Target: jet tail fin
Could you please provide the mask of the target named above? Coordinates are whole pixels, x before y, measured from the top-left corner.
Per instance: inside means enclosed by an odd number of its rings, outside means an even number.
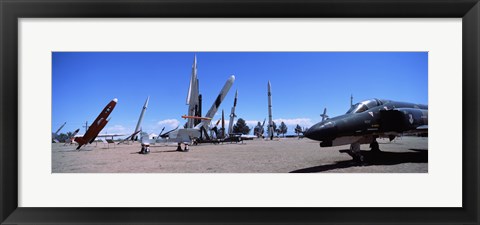
[[[324,108],[324,110],[323,114],[320,114],[320,115],[322,118],[322,122],[329,118],[329,116],[327,114],[327,108]]]

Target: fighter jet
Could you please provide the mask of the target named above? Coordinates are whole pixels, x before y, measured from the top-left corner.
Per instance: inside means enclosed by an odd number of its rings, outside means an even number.
[[[314,125],[305,132],[304,136],[310,139],[320,141],[320,147],[329,147],[350,144],[350,149],[348,153],[357,161],[363,161],[363,157],[360,153],[360,144],[370,144],[371,151],[380,151],[378,143],[376,139],[380,137],[388,137],[391,141],[398,135],[407,133],[428,134],[428,107],[427,105],[376,99],[365,100],[354,105],[343,115],[327,119]]]
[[[77,150],[81,148],[84,145],[88,143],[92,143],[101,131],[107,124],[109,122],[109,118],[108,117],[115,107],[118,100],[115,97],[114,99],[110,101],[100,114],[95,120],[93,124],[91,125],[83,136],[84,137],[77,137],[73,140],[79,144],[77,148]]]

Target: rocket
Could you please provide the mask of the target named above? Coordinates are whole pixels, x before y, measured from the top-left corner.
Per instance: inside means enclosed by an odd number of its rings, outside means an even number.
[[[229,90],[233,84],[235,80],[235,76],[233,75],[231,75],[221,90],[216,99],[209,110],[204,117],[211,118],[213,118],[216,112],[217,112],[220,105],[223,100],[228,93]],[[198,127],[203,126],[206,130],[208,123],[202,122],[195,127],[200,128]]]
[[[56,132],[54,133],[55,137],[61,129],[66,125],[66,122],[64,122],[64,124],[60,126]]]
[[[115,98],[114,99],[110,101],[95,120],[91,125],[86,132],[83,137],[77,137],[74,139],[79,145],[77,148],[77,150],[81,148],[84,145],[88,143],[92,143],[104,127],[105,127],[109,120],[108,116],[110,115],[119,99]]]
[[[350,101],[350,107],[354,106],[353,105],[353,94],[351,94]]]
[[[198,96],[198,108],[197,106],[195,110],[195,114],[197,117],[201,117],[202,115],[202,96],[200,93]],[[196,119],[195,118],[194,123],[195,126],[202,121],[200,119]],[[197,83],[198,85],[198,82]]]
[[[221,139],[225,138],[225,125],[224,114],[224,110],[222,109],[221,127],[220,129],[219,138]]]
[[[221,118],[222,122],[222,129],[225,129],[225,125],[224,114],[224,110],[222,110],[222,120]]]
[[[272,112],[272,107],[271,90],[271,85],[269,80],[268,83],[268,104],[269,122],[269,130],[270,140],[274,139],[273,138],[273,129]]]
[[[54,143],[58,143],[59,142],[56,138],[58,134],[59,131],[65,126],[66,122],[64,122],[64,124],[59,127],[55,133],[52,133],[52,140]]]
[[[198,109],[199,99],[199,86],[197,74],[197,59],[195,54],[194,59],[194,61],[192,67],[192,72],[186,102],[186,104],[189,105],[188,112],[187,116],[197,116],[196,112]],[[187,122],[187,128],[193,128],[194,126],[194,120],[193,118],[189,118]]]
[[[138,120],[134,133],[139,133],[142,120],[143,120],[144,114],[148,106],[149,98],[149,96],[148,96],[145,102]],[[136,135],[132,135],[131,140],[133,141]]]
[[[75,136],[80,130],[81,129],[77,129],[68,137],[69,138],[65,140],[65,142],[64,146],[68,144],[72,144],[74,140]]]
[[[233,130],[233,122],[235,117],[237,117],[235,113],[236,103],[237,105],[237,99],[238,91],[237,89],[235,95],[234,100],[234,104],[231,110],[230,118],[229,122],[228,133],[231,134],[232,134]]]

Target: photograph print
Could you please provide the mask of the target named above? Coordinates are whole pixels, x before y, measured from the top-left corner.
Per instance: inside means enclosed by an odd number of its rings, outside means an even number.
[[[52,52],[52,115],[51,119],[52,173],[326,173],[428,173],[428,52]]]

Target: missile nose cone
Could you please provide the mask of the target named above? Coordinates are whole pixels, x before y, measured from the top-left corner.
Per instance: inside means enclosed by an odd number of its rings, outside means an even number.
[[[144,106],[147,107],[148,105],[149,100],[149,96],[148,96],[145,102]]]
[[[234,74],[233,76],[232,74],[228,80],[230,82],[234,82],[235,78]]]
[[[117,100],[119,99],[115,98],[111,101],[113,101],[117,103],[119,101]]]

